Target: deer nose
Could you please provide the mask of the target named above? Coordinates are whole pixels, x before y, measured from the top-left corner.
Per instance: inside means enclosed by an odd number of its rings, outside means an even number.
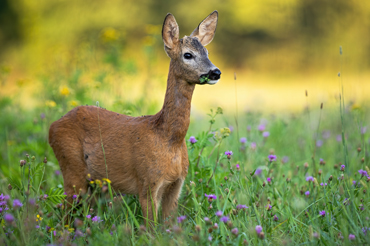
[[[209,78],[212,80],[218,80],[220,79],[221,71],[218,69],[214,69],[213,71],[212,69],[209,73]]]

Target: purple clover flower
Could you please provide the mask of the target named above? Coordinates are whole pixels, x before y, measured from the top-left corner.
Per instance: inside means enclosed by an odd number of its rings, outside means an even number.
[[[218,211],[215,213],[217,217],[221,217],[223,214],[223,212],[222,211]]]
[[[99,223],[103,221],[104,220],[101,220],[99,216],[96,216],[92,218],[92,222],[94,222]]]
[[[18,208],[22,207],[24,205],[19,201],[21,200],[15,199],[13,201],[13,208],[17,209]]]
[[[205,192],[205,196],[209,199],[208,200],[212,199],[215,200],[217,199],[217,196],[213,194],[209,194],[208,196]]]
[[[73,195],[73,197],[71,197],[75,200],[77,197],[77,195]]]
[[[353,234],[349,234],[349,238],[348,236],[349,240],[353,241],[351,240],[355,240],[355,235]]]
[[[231,151],[226,151],[225,154],[229,159],[233,154],[233,152]]]
[[[257,168],[254,174],[255,175],[259,176],[260,174],[261,176],[262,170],[263,169],[258,168]]]
[[[325,217],[326,213],[325,210],[321,210],[323,211],[319,211],[319,215],[323,217]]]
[[[257,145],[256,144],[255,142],[251,142],[251,146],[250,144],[252,150],[255,150]]]
[[[189,139],[189,141],[191,144],[195,144],[198,140],[193,136],[192,135]]]
[[[212,241],[212,237],[210,235],[208,238],[208,241],[212,242],[210,241]]]
[[[274,215],[273,219],[274,221],[278,221],[279,219],[277,215]]]
[[[323,141],[322,140],[318,140],[317,139],[316,144],[317,147],[321,147],[323,145]]]
[[[228,216],[224,216],[220,218],[220,221],[224,223],[227,223],[229,221],[229,217]]]
[[[341,166],[340,170],[343,171],[345,170],[345,165],[341,165]]]
[[[267,127],[263,124],[261,124],[258,126],[258,130],[261,132],[263,132],[266,128]]]
[[[244,137],[243,137],[241,138],[240,139],[240,143],[245,144],[247,141],[248,140]]]
[[[305,194],[307,197],[311,194],[310,193],[309,191],[306,191]]]
[[[366,170],[364,170],[361,169],[357,171],[359,172],[361,176],[366,176],[366,177],[370,176],[368,175]]]
[[[240,204],[236,206],[236,209],[241,210],[241,209],[245,209],[249,208],[245,205]]]
[[[272,208],[272,205],[270,204],[269,203],[266,207],[269,212]]]
[[[14,219],[13,215],[6,213],[3,218],[4,218],[4,219],[7,223],[11,223],[15,220]]]
[[[91,215],[86,215],[86,218],[89,219],[91,218]]]
[[[314,178],[312,176],[308,176],[307,178],[306,176],[306,181],[310,182],[310,181],[314,182]]]
[[[270,136],[270,133],[268,131],[264,131],[262,134],[263,137],[266,138]]]
[[[268,155],[268,158],[270,162],[275,161],[276,161],[277,158],[276,155]]]
[[[55,173],[56,176],[59,176],[61,174],[60,170],[56,170]]]
[[[238,229],[237,228],[233,228],[231,231],[232,234],[237,235],[238,235]]]
[[[186,218],[186,217],[184,214],[183,216],[177,217],[177,220],[179,224],[183,222]]]
[[[259,235],[262,231],[263,230],[262,226],[258,225],[255,227],[255,229],[257,234]]]
[[[361,134],[364,135],[365,134],[367,130],[367,126],[363,126],[362,128],[361,126]]]
[[[234,131],[234,127],[232,126],[227,127],[229,128],[230,132],[233,132]]]
[[[269,177],[267,177],[267,182],[270,183],[272,182],[272,179]]]
[[[342,135],[338,134],[336,137],[336,141],[338,142],[342,142]]]
[[[283,156],[282,161],[283,164],[287,163],[288,161],[289,163],[289,157],[287,156]]]

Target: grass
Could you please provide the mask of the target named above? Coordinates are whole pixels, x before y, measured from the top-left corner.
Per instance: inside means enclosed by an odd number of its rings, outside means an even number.
[[[95,104],[92,100],[98,92],[109,94],[109,72],[100,72],[96,79],[99,88],[81,83],[88,70],[77,69],[62,74],[46,73],[41,79],[44,86],[37,94],[39,103],[30,110],[19,106],[14,97],[0,97],[0,107],[2,114],[0,121],[0,188],[1,192],[0,233],[0,244],[15,245],[73,244],[82,245],[122,244],[127,245],[331,245],[369,244],[369,177],[369,134],[366,129],[370,122],[369,106],[346,103],[343,99],[343,91],[337,108],[307,102],[307,107],[299,112],[267,115],[259,111],[239,112],[237,116],[220,108],[214,109],[207,114],[192,117],[187,137],[189,160],[189,172],[183,187],[177,214],[165,221],[158,220],[153,231],[147,230],[137,197],[118,193],[111,189],[109,180],[88,180],[92,192],[90,196],[80,196],[78,190],[70,210],[64,200],[63,181],[56,158],[47,142],[49,124],[78,104]],[[146,101],[146,95],[135,101],[117,99],[102,106],[110,110],[133,115],[154,114],[159,108],[158,104]],[[113,63],[111,73],[116,74],[121,72]],[[94,206],[88,203],[93,197],[97,198]],[[256,226],[261,226],[263,230],[256,232]],[[118,55],[113,61],[120,63]],[[196,141],[188,141],[192,135]],[[59,87],[63,80],[65,85]]]

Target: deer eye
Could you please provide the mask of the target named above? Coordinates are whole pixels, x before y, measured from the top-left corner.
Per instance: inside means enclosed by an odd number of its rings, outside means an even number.
[[[189,53],[185,53],[184,56],[185,59],[192,59],[193,57],[193,55]]]

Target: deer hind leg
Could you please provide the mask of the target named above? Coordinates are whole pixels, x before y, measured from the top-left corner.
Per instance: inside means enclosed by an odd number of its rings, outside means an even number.
[[[173,211],[177,208],[178,204],[178,199],[180,195],[182,186],[184,181],[182,179],[178,179],[178,180],[169,185],[165,191],[163,195],[162,202],[162,208],[163,218],[164,220],[170,216],[172,211]]]

